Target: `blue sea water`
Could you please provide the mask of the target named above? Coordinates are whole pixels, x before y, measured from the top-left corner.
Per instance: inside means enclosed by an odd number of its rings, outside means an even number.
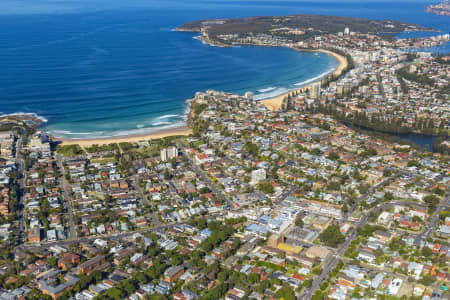
[[[99,0],[57,1],[39,0],[28,3],[16,0],[0,1],[0,112],[4,114],[18,112],[35,113],[48,119],[45,128],[57,136],[76,138],[112,136],[179,125],[185,121],[186,99],[192,98],[196,91],[215,89],[238,93],[253,91],[258,99],[278,94],[325,73],[337,66],[337,61],[328,55],[320,53],[297,52],[287,49],[259,47],[242,47],[224,48],[208,46],[193,38],[196,34],[172,31],[178,26],[189,21],[208,18],[224,18],[260,15],[282,15],[302,13],[349,16],[376,19],[391,19],[416,23],[449,32],[449,18],[426,13],[424,9],[431,1],[321,1],[283,1],[147,0],[113,1]]]

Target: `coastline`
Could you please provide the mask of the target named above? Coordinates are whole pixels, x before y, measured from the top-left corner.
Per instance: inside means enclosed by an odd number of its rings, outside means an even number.
[[[115,143],[128,142],[132,143],[137,142],[144,140],[158,139],[166,137],[179,135],[183,136],[187,136],[192,134],[192,130],[187,126],[182,126],[178,127],[170,128],[147,133],[126,135],[122,136],[89,139],[89,138],[84,139],[80,139],[54,138],[56,141],[60,141],[62,145],[73,145],[77,144],[81,146],[91,146],[95,144],[100,145]]]
[[[267,107],[270,111],[275,111],[280,109],[283,102],[283,99],[293,92],[303,92],[307,89],[311,88],[315,84],[319,83],[325,78],[332,74],[336,77],[340,76],[347,67],[348,63],[346,58],[334,52],[328,50],[322,49],[318,49],[316,50],[300,50],[303,51],[320,52],[325,53],[335,58],[339,61],[339,65],[334,71],[327,75],[323,78],[300,88],[291,90],[278,96],[272,98],[260,100],[259,101]]]
[[[77,144],[83,147],[87,146],[91,146],[95,144],[100,145],[125,142],[138,142],[144,140],[158,139],[166,137],[179,135],[186,136],[192,134],[192,129],[187,125],[183,126],[158,130],[152,132],[100,138],[89,138],[75,139],[55,137],[53,140],[60,141],[62,145],[73,145]],[[331,51],[323,49],[302,49],[290,48],[296,51],[320,52],[325,53],[337,59],[339,63],[335,70],[330,72],[322,78],[305,86],[294,89],[275,97],[267,99],[258,100],[270,110],[275,111],[280,109],[284,98],[293,92],[302,92],[310,88],[315,84],[320,82],[332,74],[336,77],[340,76],[343,71],[347,68],[348,64],[347,59],[341,55]],[[209,39],[205,39],[205,35],[194,37],[206,44],[222,47],[229,47],[229,45],[218,44]]]
[[[450,16],[450,1],[446,0],[447,1],[442,1],[439,3],[432,5],[428,5],[425,10],[426,12],[431,13],[438,15],[445,16]]]
[[[337,59],[339,64],[335,70],[326,75],[322,78],[314,82],[310,83],[305,86],[295,89],[290,90],[280,95],[271,98],[258,100],[261,103],[267,107],[270,111],[276,111],[280,109],[283,103],[283,99],[293,92],[303,92],[308,89],[309,89],[315,84],[320,83],[324,79],[331,75],[331,74],[335,77],[339,77],[348,65],[347,59],[341,55],[329,50],[323,49],[299,49],[292,47],[287,47],[295,51],[306,52],[320,52],[325,53]],[[211,40],[208,35],[203,31],[202,34],[193,38],[200,41],[205,44],[212,46],[225,47],[233,47],[233,45],[228,45],[220,43],[216,41]],[[240,43],[239,45],[259,46],[268,47],[278,47],[280,46],[260,45],[254,44]],[[196,30],[182,30],[177,29],[177,31],[188,32],[199,32]]]
[[[113,137],[97,138],[89,138],[77,139],[61,138],[55,137],[54,139],[61,142],[62,145],[72,145],[77,144],[81,146],[91,146],[95,144],[100,145],[124,142],[137,142],[143,140],[159,139],[170,136],[180,135],[187,136],[192,134],[192,129],[186,126],[157,130],[153,132],[126,135]],[[269,110],[274,111],[279,110],[283,102],[283,99],[291,93],[297,91],[302,92],[310,88],[315,84],[320,82],[332,74],[337,77],[344,71],[348,64],[346,58],[334,52],[325,49],[309,50],[296,49],[292,48],[292,49],[297,51],[320,52],[325,53],[337,59],[339,63],[335,70],[326,75],[322,78],[305,86],[294,89],[275,97],[267,99],[257,100],[261,103],[266,106]],[[201,41],[206,42],[201,39]]]

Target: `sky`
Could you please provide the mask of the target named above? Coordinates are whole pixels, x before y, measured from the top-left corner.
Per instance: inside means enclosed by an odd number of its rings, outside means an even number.
[[[376,0],[341,0],[339,1],[327,0],[244,0],[246,1],[239,0],[0,0],[0,15],[46,14],[59,14],[85,12],[91,12],[114,9],[141,8],[176,7],[179,1],[183,1],[183,7],[191,4],[194,6],[204,4],[216,4],[221,5],[233,3],[240,4],[244,2],[249,3],[256,3],[264,5],[276,5],[283,1],[284,5],[288,4],[297,5],[303,2],[319,2],[328,3],[332,2],[337,3],[350,3],[355,2],[359,3],[372,2]],[[395,2],[401,2],[410,3],[412,2],[428,4],[434,4],[440,2],[439,0],[398,0]],[[392,2],[389,0],[378,0],[375,2]]]

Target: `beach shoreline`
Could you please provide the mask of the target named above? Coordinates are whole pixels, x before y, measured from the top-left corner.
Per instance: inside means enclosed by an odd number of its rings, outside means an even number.
[[[100,145],[125,142],[138,142],[144,140],[158,139],[166,137],[178,135],[185,136],[192,134],[192,129],[187,125],[183,126],[162,129],[151,132],[144,133],[140,133],[118,136],[95,138],[68,138],[54,137],[54,140],[61,142],[62,145],[73,145],[77,144],[84,147],[87,146],[91,146],[95,144]],[[291,48],[296,51],[321,52],[334,57],[338,60],[339,64],[334,70],[330,72],[322,78],[305,86],[290,90],[287,92],[273,98],[257,100],[266,106],[269,110],[274,111],[278,110],[281,108],[284,98],[294,91],[303,92],[307,89],[311,88],[314,84],[318,83],[332,74],[336,77],[340,76],[347,67],[348,63],[345,57],[331,51],[323,49],[299,49]]]
[[[305,86],[294,89],[289,90],[282,94],[271,98],[258,100],[257,101],[265,105],[268,109],[272,111],[276,111],[280,109],[283,103],[283,99],[293,92],[303,92],[307,89],[311,88],[314,84],[319,83],[324,79],[331,75],[331,74],[337,77],[341,75],[343,71],[347,68],[348,64],[347,59],[341,55],[329,50],[323,49],[301,49],[293,47],[286,47],[295,51],[304,52],[319,52],[327,54],[333,57],[338,60],[339,64],[334,71],[331,71],[326,75],[318,80],[308,84]],[[207,34],[204,32],[200,35],[193,38],[200,41],[205,44],[212,46],[225,47],[232,47],[236,45],[227,45],[219,43],[215,41],[211,40]],[[239,43],[238,45],[262,47],[279,47],[281,46],[261,45],[254,44],[248,43]],[[185,30],[179,30],[182,31],[187,31]]]
[[[179,126],[181,127],[165,128],[167,129],[156,130],[152,132],[109,137],[99,138],[95,138],[71,139],[55,137],[54,140],[61,142],[62,145],[79,145],[85,147],[91,146],[95,144],[100,145],[115,143],[128,142],[133,143],[145,140],[160,139],[165,137],[181,135],[179,136],[187,136],[192,134],[192,130],[187,126]]]
[[[343,71],[347,68],[348,64],[347,59],[343,56],[329,50],[322,49],[312,50],[299,50],[295,49],[293,50],[301,51],[320,52],[325,53],[337,59],[339,63],[338,67],[333,71],[328,74],[322,78],[316,81],[305,86],[290,90],[287,92],[275,97],[267,99],[257,100],[265,105],[269,110],[274,111],[279,110],[283,103],[284,98],[293,92],[303,92],[308,89],[309,89],[315,84],[320,83],[324,79],[332,74],[335,78],[341,75]]]

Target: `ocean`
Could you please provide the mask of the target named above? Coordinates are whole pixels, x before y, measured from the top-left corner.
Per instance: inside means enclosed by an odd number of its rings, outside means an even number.
[[[289,49],[264,47],[241,47],[223,48],[206,45],[193,38],[197,34],[173,31],[176,27],[189,21],[208,18],[230,18],[260,15],[284,15],[300,13],[349,16],[376,19],[389,19],[412,22],[449,32],[450,18],[426,13],[425,6],[436,1],[274,1],[148,0],[114,1],[98,0],[60,1],[38,0],[29,5],[16,0],[0,2],[0,112],[6,114],[21,112],[37,114],[47,120],[44,128],[56,136],[70,138],[104,137],[130,134],[183,125],[185,121],[186,101],[194,96],[195,92],[213,89],[236,93],[254,92],[257,99],[274,96],[319,77],[336,67],[338,63],[334,58],[322,53],[297,52]],[[438,51],[449,52],[446,46]]]

